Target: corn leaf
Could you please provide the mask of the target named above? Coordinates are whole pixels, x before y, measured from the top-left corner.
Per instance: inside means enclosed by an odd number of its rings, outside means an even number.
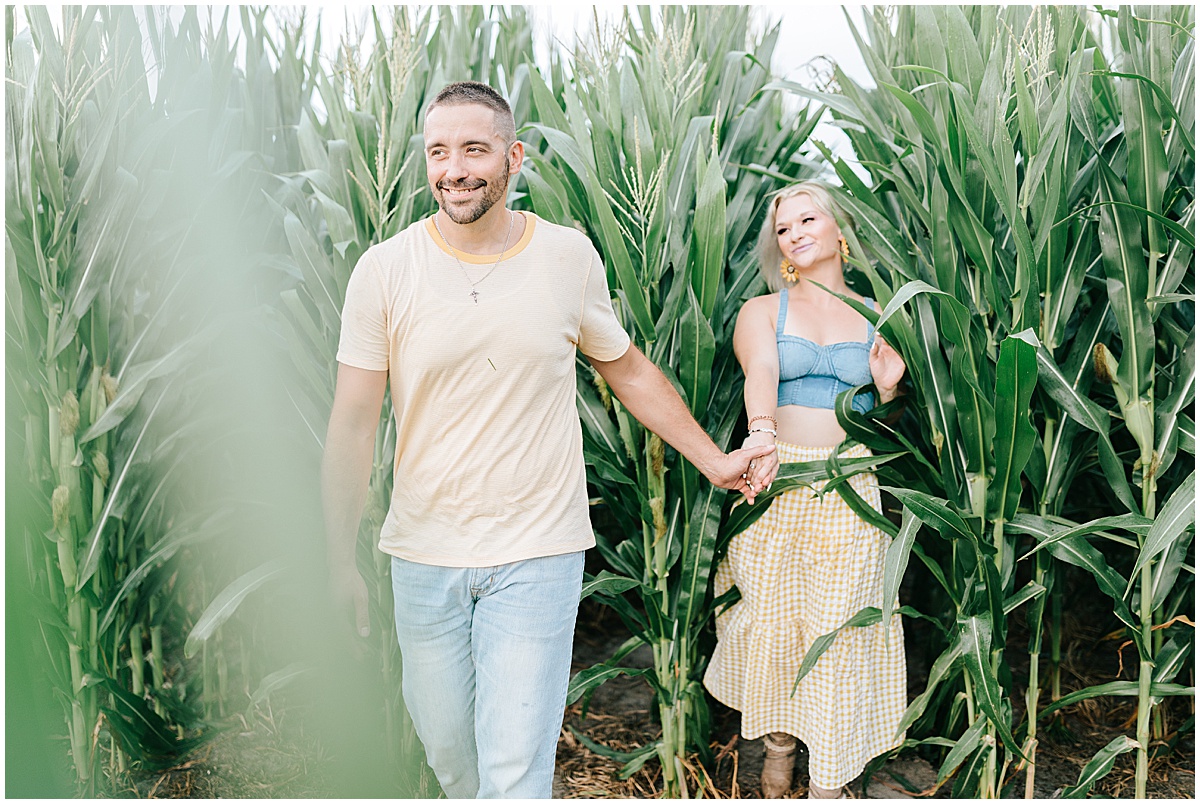
[[[207,641],[220,626],[231,617],[249,594],[270,580],[283,574],[285,567],[278,561],[269,561],[247,572],[226,586],[205,609],[187,636],[184,649],[185,656],[189,658],[195,654],[203,642]]]

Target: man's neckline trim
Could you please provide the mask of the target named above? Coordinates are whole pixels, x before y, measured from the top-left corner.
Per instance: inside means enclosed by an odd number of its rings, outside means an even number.
[[[514,257],[526,248],[532,237],[535,226],[536,216],[525,211],[518,210],[513,213],[522,215],[525,222],[524,232],[518,241],[501,254],[471,254],[460,251],[452,251],[439,234],[436,228],[433,214],[425,220],[425,227],[428,234],[436,246],[449,256],[456,256],[462,263],[487,265]]]

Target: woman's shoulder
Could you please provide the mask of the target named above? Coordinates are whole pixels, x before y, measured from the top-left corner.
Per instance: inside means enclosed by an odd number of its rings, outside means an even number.
[[[773,331],[778,313],[782,294],[775,292],[753,297],[744,302],[739,312],[738,321],[743,326],[753,321],[756,328],[760,323],[769,326]]]
[[[746,300],[741,307],[742,311],[777,311],[781,300],[781,292],[775,292],[753,297]]]

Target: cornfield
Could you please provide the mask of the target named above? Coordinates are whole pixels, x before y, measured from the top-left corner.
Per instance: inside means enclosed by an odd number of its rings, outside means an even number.
[[[250,6],[215,14],[147,8],[5,8],[6,539],[9,796],[113,795],[135,773],[180,766],[222,734],[257,723],[315,739],[329,785],[338,795],[430,797],[439,793],[403,704],[387,560],[374,546],[390,498],[395,419],[385,403],[357,557],[371,594],[371,637],[355,648],[323,602],[324,562],[317,480],[346,281],[361,253],[435,210],[423,175],[423,107],[448,81],[488,81],[509,99],[529,151],[509,203],[586,233],[604,259],[618,317],[723,449],[745,423],[731,331],[743,300],[765,292],[753,246],[769,194],[795,181],[823,175],[837,185],[853,256],[849,283],[881,302],[877,313],[859,305],[909,365],[907,395],[863,415],[842,395],[836,415],[850,438],[875,452],[871,461],[789,465],[755,506],[739,506],[638,423],[581,359],[577,390],[598,546],[582,593],[612,608],[629,634],[621,648],[571,680],[572,704],[617,676],[640,676],[653,691],[658,728],[635,751],[618,751],[580,735],[587,748],[618,760],[624,777],[657,763],[662,796],[712,795],[695,770],[713,763],[710,705],[700,681],[713,645],[711,574],[726,545],[782,492],[821,480],[894,538],[885,563],[885,601],[902,591],[899,611],[862,610],[843,629],[903,616],[928,670],[904,715],[905,751],[927,758],[954,797],[1033,797],[1040,748],[1068,710],[1091,699],[1137,701],[1127,732],[1087,758],[1064,797],[1084,797],[1120,761],[1132,761],[1140,799],[1153,762],[1182,750],[1194,731],[1195,503],[1195,18],[1192,7],[878,7],[849,23],[872,81],[861,85],[837,67],[817,86],[772,75],[781,29],[747,6],[632,8],[571,48],[537,39],[534,13],[523,7],[395,7],[323,46],[319,16]],[[1101,609],[1127,671],[1107,683],[1080,686],[1064,668],[1064,621],[1083,604]],[[887,515],[873,513],[844,479],[875,470],[886,490]],[[845,131],[852,158],[813,137],[822,119]],[[819,639],[799,670],[804,675],[837,633]],[[649,669],[626,661],[642,645],[653,658]]]

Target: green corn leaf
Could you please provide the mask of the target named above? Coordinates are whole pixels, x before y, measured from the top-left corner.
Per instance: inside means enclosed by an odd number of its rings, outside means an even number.
[[[882,618],[880,609],[876,607],[865,607],[836,629],[813,640],[803,660],[790,694],[794,696],[799,686],[800,681],[809,673],[823,654],[833,643],[840,632],[846,628],[871,626],[880,622]]]
[[[819,481],[829,479],[831,483],[839,478],[829,478],[828,470],[824,461],[782,463],[770,489],[757,495],[754,505],[740,504],[733,508],[722,530],[721,540],[724,542],[741,532],[765,513],[771,502],[778,495],[798,488],[811,487]],[[838,461],[843,474],[839,476],[842,480],[860,472],[873,471],[879,466],[901,457],[905,453],[896,453],[892,455],[876,455]]]
[[[1021,496],[1021,475],[1033,450],[1036,433],[1030,421],[1030,402],[1036,382],[1036,337],[1032,344],[1021,336],[1033,337],[1031,330],[1006,338],[1001,344],[996,370],[995,408],[996,426],[994,449],[995,475],[988,487],[988,519],[1011,519],[1015,512]]]
[[[726,184],[719,155],[714,154],[712,159],[706,160],[698,154],[696,199],[692,230],[691,284],[706,321],[711,319],[717,303],[718,288],[725,268],[726,252]]]
[[[107,711],[113,720],[125,726],[123,736],[135,735],[137,739],[123,746],[134,755],[151,762],[158,762],[175,757],[197,746],[203,740],[197,739],[181,740],[162,717],[151,708],[145,700],[134,695],[112,679],[103,678],[97,683],[114,698],[114,708]]]
[[[1025,603],[1046,593],[1047,588],[1031,580],[1025,587],[1005,600],[1003,606],[1003,611],[1006,616]]]
[[[1122,118],[1128,155],[1126,166],[1126,183],[1132,203],[1155,213],[1161,212],[1164,192],[1167,184],[1167,160],[1162,133],[1164,124],[1147,85],[1154,85],[1153,81],[1142,82],[1122,79],[1117,85],[1123,112]],[[1150,223],[1147,228],[1150,251],[1158,254],[1165,253],[1165,243],[1159,228]]]
[[[690,632],[701,624],[705,595],[713,566],[722,506],[725,495],[724,490],[705,482],[698,495],[687,520],[686,541],[678,576],[679,580],[674,618],[679,627]]]
[[[1021,558],[1027,558],[1043,548],[1051,546],[1060,540],[1083,537],[1113,529],[1125,529],[1139,534],[1147,532],[1152,525],[1152,521],[1138,514],[1125,514],[1109,517],[1104,517],[1081,524],[1070,523],[1064,520],[1060,522],[1029,514],[1018,514],[1004,527],[1007,532],[1027,533],[1034,536],[1039,540],[1039,544]]]
[[[950,599],[955,601],[956,604],[961,606],[962,602],[959,595],[947,580],[943,571],[939,564],[926,554],[920,544],[914,543],[910,551],[918,557],[945,591]]]
[[[1170,594],[1177,589],[1176,583],[1180,573],[1186,570],[1191,574],[1195,569],[1187,563],[1191,546],[1194,539],[1194,528],[1188,537],[1175,541],[1172,546],[1153,566],[1150,583],[1152,607],[1157,610],[1161,608]]]
[[[959,660],[962,656],[962,646],[960,641],[956,640],[951,642],[944,652],[935,660],[929,672],[925,689],[922,693],[915,697],[906,709],[897,728],[896,735],[899,736],[923,714],[930,700],[940,685],[957,665]]]
[[[1135,697],[1139,695],[1139,684],[1135,681],[1114,681],[1085,688],[1068,694],[1044,708],[1038,714],[1039,720],[1054,712],[1081,701],[1104,696],[1116,696]],[[1177,684],[1153,683],[1151,687],[1151,695],[1160,697],[1175,696],[1194,696],[1195,692],[1194,688]]]
[[[937,782],[939,786],[948,779],[961,765],[966,759],[980,749],[983,744],[983,738],[984,730],[988,722],[986,718],[981,715],[976,717],[975,722],[960,736],[946,756],[938,772]]]
[[[85,546],[76,588],[79,592],[95,573],[99,565],[105,543],[106,527],[115,516],[117,507],[125,504],[125,485],[130,471],[136,460],[141,458],[139,450],[161,404],[168,396],[164,393],[158,399],[147,415],[130,449],[129,454],[120,470],[110,482],[104,506],[84,542]]]
[[[900,591],[900,581],[904,579],[904,572],[908,565],[908,555],[912,550],[912,542],[917,539],[917,533],[922,523],[912,511],[906,508],[900,522],[900,531],[888,546],[888,551],[883,558],[883,605],[884,609],[883,620],[883,643],[887,645],[889,620],[893,618],[890,607]]]
[[[1061,798],[1087,798],[1092,786],[1111,771],[1116,759],[1119,755],[1138,748],[1140,744],[1135,740],[1125,735],[1121,735],[1113,740],[1093,757],[1081,771],[1077,783],[1063,790],[1061,794]]]
[[[1153,334],[1145,301],[1148,295],[1148,267],[1141,243],[1141,228],[1136,216],[1128,207],[1111,204],[1115,201],[1129,203],[1123,182],[1112,170],[1101,154],[1096,162],[1100,172],[1100,199],[1107,205],[1101,208],[1099,229],[1103,264],[1108,281],[1109,298],[1115,314],[1123,346],[1115,383],[1118,393],[1123,387],[1129,398],[1125,404],[1130,405],[1148,393],[1153,355]],[[1133,432],[1135,439],[1148,434]]]
[[[991,665],[992,628],[988,621],[980,617],[972,617],[960,623],[960,641],[963,659],[973,684],[976,702],[979,708],[996,729],[1001,741],[1013,756],[1023,757],[1022,751],[1013,739],[1008,721],[1007,706]]]
[[[1086,570],[1091,574],[1101,591],[1111,598],[1114,605],[1114,614],[1123,622],[1138,631],[1137,618],[1132,614],[1123,598],[1124,590],[1127,586],[1126,579],[1110,567],[1100,552],[1087,543],[1081,535],[1056,540],[1048,547],[1055,558]],[[1139,641],[1135,641],[1140,653],[1146,650]]]
[[[989,757],[995,750],[994,742],[985,741],[955,777],[955,781],[950,795],[955,799],[974,798],[982,798],[979,783],[980,777]]]
[[[271,673],[264,677],[251,696],[247,709],[247,713],[252,712],[257,706],[265,701],[274,693],[294,683],[299,679],[313,671],[312,666],[306,662],[294,662],[281,669]]]
[[[795,82],[783,80],[777,80],[769,83],[762,87],[762,92],[780,91],[787,92],[809,99],[814,100],[849,119],[862,119],[863,115],[855,104],[843,95],[815,91]]]
[[[641,581],[632,578],[619,576],[605,570],[593,577],[585,576],[580,598],[582,600],[593,594],[597,594],[610,596],[619,594],[641,585]]]
[[[684,390],[684,396],[694,416],[699,420],[710,407],[710,391],[713,374],[713,364],[717,349],[715,338],[702,302],[689,285],[686,296],[687,305],[679,322],[679,378]]]
[[[191,658],[199,649],[201,644],[209,639],[219,626],[231,617],[249,594],[270,580],[283,574],[285,567],[279,561],[269,561],[244,574],[225,587],[206,608],[188,635],[184,647],[185,656]]]
[[[225,515],[218,513],[208,517],[201,525],[190,527],[179,527],[161,535],[151,551],[141,559],[137,566],[128,573],[108,604],[99,622],[98,629],[99,633],[108,633],[119,611],[120,606],[147,578],[157,568],[174,556],[179,548],[213,533],[215,524]]]
[[[1192,650],[1192,640],[1188,638],[1181,639],[1177,635],[1163,645],[1154,658],[1155,668],[1153,682],[1161,684],[1170,682],[1185,668],[1187,658]]]
[[[117,394],[98,419],[79,436],[79,443],[84,444],[112,430],[123,422],[136,407],[150,381],[178,368],[195,344],[195,340],[190,339],[179,344],[162,356],[130,367],[124,372]]]
[[[576,397],[576,407],[585,429],[594,440],[605,448],[607,455],[614,459],[624,454],[624,449],[620,442],[620,435],[597,393],[590,388],[582,390],[584,383],[581,379],[577,384]]]
[[[1081,393],[1079,383],[1064,375],[1045,347],[1037,349],[1038,376],[1042,387],[1070,418],[1098,435],[1097,447],[1102,469],[1116,498],[1130,511],[1137,512],[1141,508],[1129,487],[1124,466],[1117,455],[1109,437],[1109,416],[1101,407]],[[1090,356],[1080,356],[1085,360],[1090,364]],[[1080,371],[1084,370],[1081,362]]]
[[[1130,589],[1141,568],[1172,547],[1195,522],[1195,473],[1193,470],[1174,492],[1156,518],[1146,536],[1145,542],[1130,573]]]
[[[948,501],[920,492],[897,487],[881,486],[881,490],[889,492],[903,503],[906,509],[910,510],[925,523],[933,527],[946,539],[963,538],[976,541],[977,537],[960,514],[951,507]]]
[[[633,668],[617,666],[613,666],[608,662],[596,664],[574,675],[568,688],[566,703],[570,706],[586,694],[611,679],[622,675],[635,676],[645,676],[653,672],[651,668]]]
[[[658,746],[656,742],[630,752],[624,752],[612,749],[588,737],[573,726],[568,726],[577,739],[595,754],[624,763],[630,762],[643,757],[643,762],[655,754]]]

